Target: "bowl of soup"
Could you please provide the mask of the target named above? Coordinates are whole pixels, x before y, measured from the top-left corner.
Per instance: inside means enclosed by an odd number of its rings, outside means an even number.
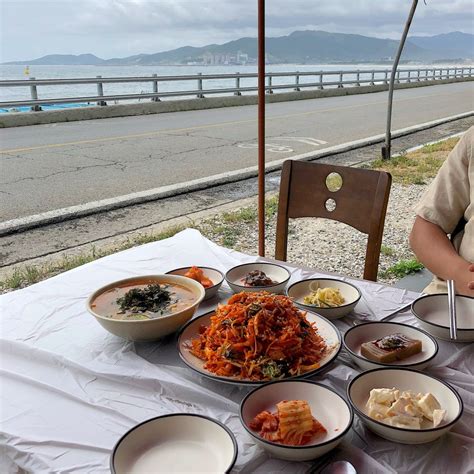
[[[106,330],[117,336],[134,341],[153,341],[175,332],[183,325],[192,318],[198,306],[205,296],[204,287],[196,281],[182,276],[174,275],[150,275],[128,278],[110,283],[95,291],[87,300],[87,309]]]

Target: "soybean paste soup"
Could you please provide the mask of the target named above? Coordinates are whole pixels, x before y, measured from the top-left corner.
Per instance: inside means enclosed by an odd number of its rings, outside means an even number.
[[[196,297],[192,291],[180,285],[173,283],[159,284],[152,280],[149,281],[145,280],[142,282],[126,283],[103,293],[96,297],[91,306],[96,313],[102,316],[117,320],[144,320],[157,318],[170,315],[192,305],[196,301]]]

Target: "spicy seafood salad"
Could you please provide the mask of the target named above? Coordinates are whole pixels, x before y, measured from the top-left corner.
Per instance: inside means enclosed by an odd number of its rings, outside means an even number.
[[[254,293],[243,292],[233,295],[225,305],[219,305],[208,327],[202,327],[199,337],[191,341],[188,347],[191,353],[205,362],[205,369],[217,375],[259,381],[266,381],[301,375],[309,371],[319,368],[320,362],[331,349],[318,333],[317,327],[308,321],[305,314],[296,307],[291,299],[282,295],[274,295],[263,291]]]

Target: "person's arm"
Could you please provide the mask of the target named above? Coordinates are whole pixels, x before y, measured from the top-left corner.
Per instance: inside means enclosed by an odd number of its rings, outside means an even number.
[[[457,293],[469,296],[474,296],[474,264],[470,263],[459,256],[445,232],[439,226],[428,221],[419,216],[417,216],[410,235],[410,246],[421,263],[433,273],[444,280],[453,279],[455,283]]]

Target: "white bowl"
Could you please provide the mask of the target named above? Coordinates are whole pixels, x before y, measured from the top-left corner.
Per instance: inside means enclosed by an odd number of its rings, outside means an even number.
[[[239,265],[228,270],[225,276],[226,281],[232,290],[236,293],[244,291],[247,292],[256,292],[264,290],[274,294],[282,293],[286,285],[290,278],[290,272],[283,266],[271,263],[248,263]],[[259,270],[262,271],[270,278],[278,283],[272,285],[247,287],[242,281],[248,273],[255,270]]]
[[[223,282],[224,278],[223,273],[216,269],[208,267],[201,266],[197,267],[203,271],[204,276],[211,280],[214,285],[210,287],[205,289],[205,295],[204,300],[208,300],[216,295]],[[189,271],[191,267],[184,267],[175,269],[168,272],[165,274],[179,275],[184,276]]]
[[[110,283],[96,290],[88,299],[86,305],[88,310],[105,329],[113,334],[126,339],[134,341],[152,341],[157,340],[176,331],[188,321],[191,319],[201,301],[203,300],[205,294],[204,288],[200,283],[188,278],[176,275],[148,275],[124,279]],[[143,284],[144,281],[154,284],[174,283],[182,286],[193,292],[195,296],[193,303],[181,310],[170,315],[157,317],[156,319],[140,320],[118,320],[109,318],[97,313],[92,306],[95,299],[101,294],[112,289],[125,284]]]
[[[450,386],[441,380],[427,374],[410,369],[402,368],[380,368],[362,373],[353,379],[347,389],[348,398],[354,410],[362,421],[371,431],[388,440],[405,444],[421,444],[433,441],[440,437],[451,429],[461,416],[463,411],[463,403],[457,392]],[[423,422],[422,429],[401,428],[388,425],[368,417],[366,406],[370,392],[373,388],[395,388],[401,390],[411,390],[417,393],[432,393],[447,412],[445,419],[437,428],[430,428],[431,422]]]
[[[351,408],[345,400],[332,389],[324,385],[309,381],[280,381],[268,383],[258,388],[248,394],[241,403],[240,410],[240,418],[244,427],[255,441],[272,455],[278,458],[294,461],[307,461],[321,456],[337,446],[351,427],[353,420],[353,413]],[[265,440],[248,426],[257,414],[264,410],[276,412],[276,404],[283,400],[306,400],[310,406],[312,414],[328,431],[324,436],[319,436],[302,446],[290,446]]]
[[[404,324],[392,322],[369,322],[352,327],[345,332],[343,339],[343,343],[352,360],[363,370],[368,370],[380,367],[408,367],[420,370],[424,368],[434,359],[438,352],[438,345],[435,339],[425,332],[415,327]],[[368,359],[361,354],[361,347],[362,343],[376,340],[395,333],[400,333],[410,338],[421,340],[422,344],[422,351],[405,359],[387,363],[376,362]]]
[[[113,449],[110,460],[110,467],[113,474],[142,474],[155,473],[230,472],[236,460],[238,448],[235,438],[231,431],[221,423],[205,416],[193,414],[171,414],[153,418],[137,425],[122,436]]]
[[[338,279],[322,278],[313,278],[299,281],[291,285],[286,292],[289,297],[293,298],[296,304],[303,309],[316,312],[320,314],[328,319],[332,320],[344,317],[354,309],[361,297],[361,293],[358,288],[351,284]],[[322,308],[317,306],[303,303],[305,297],[311,293],[310,286],[311,282],[317,282],[320,288],[326,288],[326,287],[338,289],[345,300],[345,304],[332,308]]]
[[[456,295],[457,324],[457,340],[450,339],[449,322],[448,301],[447,294],[433,294],[420,297],[412,303],[411,310],[413,314],[417,319],[421,327],[426,331],[438,338],[445,340],[457,342],[474,342],[474,298],[466,296]]]

